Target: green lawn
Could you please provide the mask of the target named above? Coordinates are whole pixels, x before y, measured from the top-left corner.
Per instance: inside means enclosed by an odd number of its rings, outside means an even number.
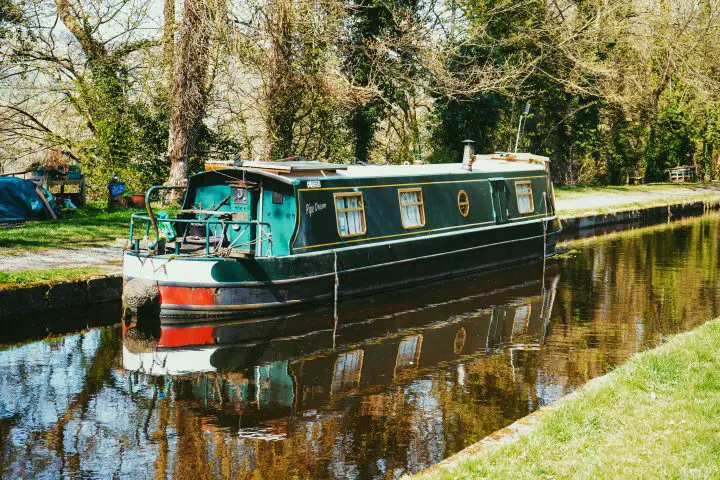
[[[506,445],[487,448],[474,455],[460,459],[447,469],[438,468],[417,477],[446,479],[495,478],[720,478],[720,321],[714,320],[689,333],[676,336],[660,347],[638,354],[600,381],[591,382],[576,394],[559,401],[556,407],[540,418],[536,429]]]
[[[715,203],[720,202],[720,184],[714,183],[660,183],[631,186],[573,186],[555,187],[556,199],[560,202],[559,209],[559,215],[564,218],[591,215],[603,214],[654,207],[690,203],[701,201],[708,203]],[[609,200],[604,206],[603,198]]]
[[[61,219],[54,221],[47,220],[27,222],[21,226],[0,228],[0,253],[11,253],[31,249],[41,249],[61,247],[66,248],[71,248],[112,243],[117,238],[127,237],[131,213],[141,211],[134,209],[119,209],[112,212],[108,212],[101,208],[91,206],[86,208],[73,211],[64,211]]]
[[[589,215],[597,215],[645,209],[653,207],[664,207],[670,205],[687,204],[702,201],[710,205],[720,203],[720,193],[704,193],[702,194],[688,194],[687,196],[663,197],[633,202],[614,204],[609,206],[585,208],[563,209],[558,212],[561,218],[570,218]]]
[[[103,269],[92,267],[75,267],[73,268],[54,268],[42,270],[31,270],[4,272],[0,272],[0,290],[13,287],[19,284],[26,286],[30,286],[34,284],[62,282],[69,280],[80,280],[105,273]]]
[[[713,183],[705,183],[701,182],[695,183],[676,183],[664,182],[662,183],[651,183],[639,185],[607,185],[603,186],[581,185],[555,186],[555,191],[558,198],[571,198],[587,194],[612,193],[649,192],[660,190],[677,190],[681,191],[686,190],[690,192],[694,190],[702,189],[707,186],[713,185]]]

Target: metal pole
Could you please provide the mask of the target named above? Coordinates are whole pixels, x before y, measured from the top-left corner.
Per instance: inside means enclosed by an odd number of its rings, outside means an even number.
[[[206,223],[205,224],[205,245],[206,255],[209,255],[210,251],[210,247],[209,236],[210,231],[209,228],[209,222],[208,222]]]
[[[519,122],[518,127],[514,152],[516,154],[518,150],[521,133],[524,129],[524,124],[527,117],[529,113],[530,108],[530,104],[531,103],[527,102],[523,113],[521,114]]]
[[[518,126],[517,132],[515,145],[514,150],[513,152],[517,154],[520,137],[521,126],[523,118],[523,115],[521,115]]]
[[[258,249],[257,256],[260,257],[262,256],[262,236],[263,232],[261,223],[263,219],[263,198],[264,194],[263,183],[260,179],[260,195],[258,209],[258,217],[257,231],[259,232],[258,237],[256,240],[257,248]]]

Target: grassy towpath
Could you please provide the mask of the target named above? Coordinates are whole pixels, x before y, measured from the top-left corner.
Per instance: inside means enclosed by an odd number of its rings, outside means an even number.
[[[678,335],[659,347],[637,354],[608,375],[592,381],[578,391],[539,412],[524,433],[519,433],[506,440],[483,447],[472,447],[419,475],[415,479],[528,478],[720,478],[720,348],[720,321],[716,319],[690,332]]]
[[[54,248],[76,248],[105,245],[113,243],[116,238],[126,237],[129,226],[130,214],[140,210],[120,209],[109,213],[103,209],[94,207],[87,208],[64,212],[62,217],[56,221],[43,220],[39,221],[29,221],[17,226],[6,226],[0,229],[0,254],[9,254],[32,250],[40,250]]]
[[[115,273],[120,271],[122,256],[122,245],[115,239],[127,237],[130,215],[138,210],[124,209],[108,212],[101,208],[91,206],[87,208],[65,212],[58,221],[31,221],[15,226],[4,226],[0,228],[0,288],[8,288],[19,285],[80,279],[104,273]]]
[[[611,213],[626,210],[700,201],[715,201],[720,202],[720,182],[710,183],[664,183],[633,186],[567,187],[555,187],[556,201],[558,213],[564,218],[585,215]]]

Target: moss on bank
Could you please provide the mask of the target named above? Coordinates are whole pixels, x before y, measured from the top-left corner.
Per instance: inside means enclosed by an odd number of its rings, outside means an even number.
[[[592,381],[577,393],[562,400],[550,411],[539,419],[534,430],[503,446],[487,448],[467,457],[459,456],[449,468],[436,468],[417,478],[448,479],[489,478],[720,478],[720,430],[717,425],[720,415],[720,323],[716,319],[688,333],[676,336],[662,346],[636,355],[600,381]]]
[[[0,290],[4,290],[21,287],[28,287],[36,285],[82,280],[105,273],[103,269],[95,267],[75,267],[73,268],[55,268],[39,270],[26,270],[20,271],[0,272]]]

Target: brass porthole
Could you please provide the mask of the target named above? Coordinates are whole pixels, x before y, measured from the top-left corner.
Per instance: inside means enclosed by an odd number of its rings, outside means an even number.
[[[468,217],[470,209],[470,204],[469,199],[467,194],[463,189],[458,192],[457,202],[459,211],[463,217]]]

